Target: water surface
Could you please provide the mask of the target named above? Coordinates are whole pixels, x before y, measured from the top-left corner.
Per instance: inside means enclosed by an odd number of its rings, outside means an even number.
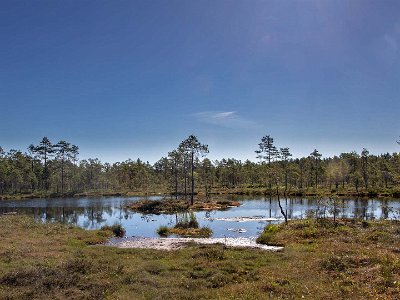
[[[97,229],[104,225],[121,224],[126,230],[126,236],[157,237],[156,230],[160,225],[174,226],[178,216],[174,214],[146,215],[134,212],[126,208],[128,204],[144,198],[142,197],[92,197],[90,198],[64,198],[17,200],[8,200],[0,201],[0,213],[15,212],[32,216],[39,220],[47,222],[59,222],[76,225],[86,229]],[[282,222],[282,218],[277,199],[272,199],[261,197],[226,196],[227,198],[239,201],[243,205],[222,211],[200,212],[195,212],[197,219],[201,226],[209,226],[213,231],[213,237],[257,237],[265,226],[272,222]],[[339,204],[339,217],[373,219],[398,219],[400,210],[400,199],[343,199]],[[297,198],[281,199],[281,203],[289,218],[303,218],[310,214],[315,214],[318,204],[317,199]],[[254,217],[271,218],[271,221],[234,222],[230,221],[216,220],[222,218],[236,218],[239,217]],[[320,206],[320,212],[330,216],[329,209],[324,211]],[[147,199],[156,200],[162,197],[155,196]]]

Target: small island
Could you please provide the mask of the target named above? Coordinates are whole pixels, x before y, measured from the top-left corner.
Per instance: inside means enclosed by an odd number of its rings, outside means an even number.
[[[160,226],[157,232],[160,237],[167,237],[171,235],[175,235],[183,237],[203,238],[207,238],[211,236],[213,232],[209,227],[200,227],[195,215],[192,211],[190,214],[184,213],[179,216],[179,218],[177,214],[177,221],[174,227]]]
[[[161,200],[150,200],[144,199],[128,205],[127,207],[133,211],[142,213],[147,214],[157,214],[166,213],[166,214],[183,212],[194,211],[199,211],[204,210],[208,211],[213,210],[222,210],[227,209],[233,207],[237,207],[241,205],[238,201],[228,200],[212,200],[198,199],[191,204],[191,203],[184,199],[168,199],[166,198]]]

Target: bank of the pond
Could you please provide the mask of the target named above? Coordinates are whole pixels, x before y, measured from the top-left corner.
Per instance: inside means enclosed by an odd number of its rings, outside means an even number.
[[[202,245],[191,243],[175,251],[166,251],[150,249],[122,248],[95,245],[105,241],[111,233],[107,231],[86,231],[77,227],[52,223],[38,223],[30,217],[18,216],[0,216],[0,299],[83,299],[153,299],[157,298],[174,299],[266,299],[270,298],[345,299],[396,299],[400,293],[400,223],[395,221],[374,221],[340,220],[336,225],[330,221],[298,220],[285,225],[280,225],[273,238],[276,243],[283,243],[283,251],[274,252],[257,249],[226,247],[220,244]]]
[[[284,189],[280,189],[280,194],[288,197],[350,197],[373,198],[400,198],[400,187],[394,187],[392,188],[388,188],[366,189],[360,188],[357,190],[354,188],[342,188],[334,189],[320,188],[296,189],[287,191],[285,195]],[[119,197],[143,197],[156,196],[173,197],[174,195],[167,191],[169,190],[159,189],[161,190],[147,191],[103,191],[73,192],[66,193],[46,192],[22,193],[0,195],[0,200],[7,200],[53,198],[78,197]],[[269,189],[264,187],[243,187],[238,188],[214,188],[212,192],[208,194],[211,196],[224,195],[233,195],[264,196],[277,196],[276,191],[274,188],[271,194]],[[195,195],[204,198],[205,196],[201,191]],[[179,198],[185,196],[180,194]]]
[[[143,197],[143,198],[155,196],[165,196],[168,194],[161,192],[144,192],[133,192],[81,192],[77,193],[73,192],[69,193],[48,193],[44,192],[30,193],[24,193],[8,194],[0,195],[0,200],[19,200],[34,199],[57,198],[70,198],[93,197]]]

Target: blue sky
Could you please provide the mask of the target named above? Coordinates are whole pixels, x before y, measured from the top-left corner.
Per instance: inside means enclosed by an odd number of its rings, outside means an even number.
[[[400,1],[280,1],[53,1],[4,1],[0,2],[0,145],[7,150],[11,148],[23,149],[47,135],[54,142],[64,139],[80,146],[81,158],[96,157],[109,162],[140,158],[154,162],[176,146],[191,133],[210,146],[210,159],[232,157],[255,160],[254,151],[263,135],[269,134],[275,138],[277,146],[288,146],[295,156],[308,155],[315,147],[325,156],[367,148],[373,153],[399,151],[399,146],[394,142],[400,134]]]

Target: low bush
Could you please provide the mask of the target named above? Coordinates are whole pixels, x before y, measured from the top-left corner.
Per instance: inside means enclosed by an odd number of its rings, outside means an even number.
[[[160,226],[157,230],[157,234],[164,237],[170,235],[169,230],[170,229],[166,226]]]
[[[326,270],[331,271],[337,271],[341,272],[345,271],[347,267],[344,261],[341,257],[333,255],[325,259],[321,262],[321,267]]]
[[[121,224],[115,224],[111,226],[106,225],[106,226],[101,227],[101,230],[105,231],[109,231],[113,232],[114,236],[119,237],[124,237],[126,232],[126,231],[122,226]]]
[[[273,224],[268,224],[270,225],[266,226],[262,234],[257,238],[256,242],[260,244],[266,244],[270,242],[274,236],[279,230],[279,228],[278,226]]]

